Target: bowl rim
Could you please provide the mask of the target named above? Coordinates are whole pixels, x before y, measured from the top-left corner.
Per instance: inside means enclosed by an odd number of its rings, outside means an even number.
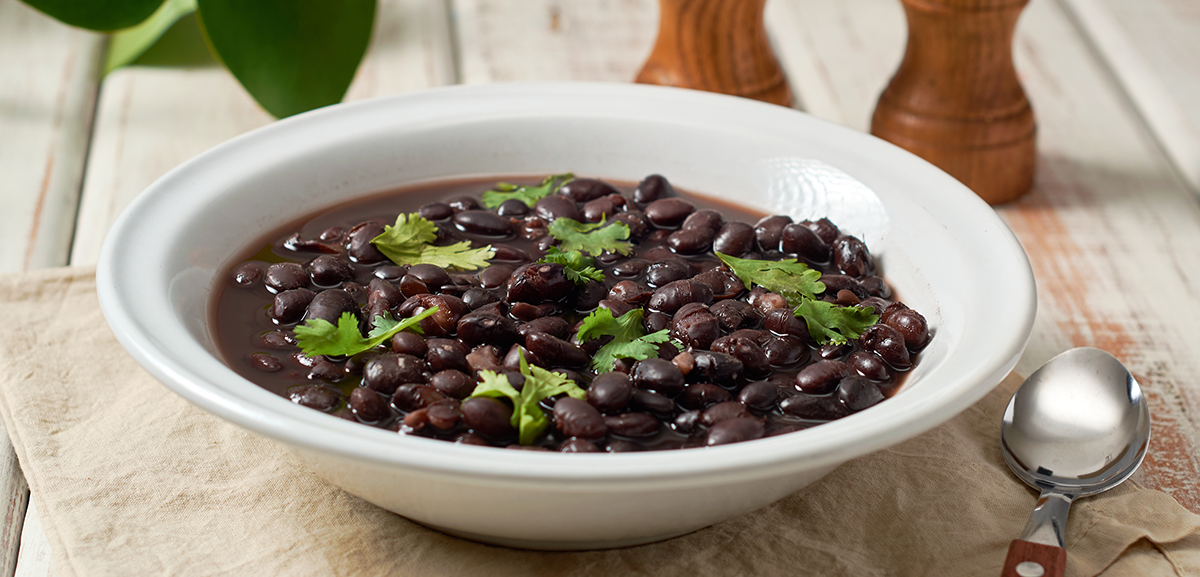
[[[832,465],[897,443],[942,424],[983,397],[1011,371],[1029,340],[1037,307],[1033,271],[1018,241],[994,210],[958,181],[914,155],[880,139],[787,108],[724,95],[665,87],[614,83],[573,82],[457,85],[331,106],[281,120],[226,141],[169,171],[134,199],[116,221],[103,243],[97,268],[97,289],[102,310],[118,340],[138,363],[159,381],[192,403],[230,422],[298,448],[391,467],[402,467],[416,474],[466,476],[480,483],[573,482],[571,490],[617,490],[626,484],[674,486],[730,481]],[[711,110],[771,122],[796,125],[834,138],[851,139],[869,156],[903,167],[931,186],[916,193],[923,208],[941,213],[952,209],[963,217],[984,225],[979,232],[993,249],[1009,256],[988,282],[999,283],[1012,299],[1002,315],[1001,346],[981,356],[973,369],[946,388],[925,397],[905,413],[847,423],[853,416],[800,432],[725,446],[694,450],[598,455],[503,451],[488,447],[472,447],[367,428],[286,402],[253,407],[211,383],[212,377],[197,370],[193,363],[172,356],[164,343],[184,329],[171,323],[148,324],[138,313],[132,284],[140,281],[123,254],[150,248],[137,246],[142,222],[165,209],[163,198],[172,188],[197,177],[244,148],[291,137],[302,131],[366,118],[402,108],[408,112],[452,103],[473,105],[479,114],[504,116],[506,103],[536,97],[550,103],[586,95],[612,101],[615,110],[645,101],[690,110]]]

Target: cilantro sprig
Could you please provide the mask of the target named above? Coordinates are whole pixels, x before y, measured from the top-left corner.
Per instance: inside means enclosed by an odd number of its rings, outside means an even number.
[[[481,201],[484,207],[494,209],[507,200],[516,198],[531,207],[539,200],[557,192],[562,186],[573,180],[574,175],[569,173],[546,176],[538,185],[532,186],[517,185],[505,182],[498,182],[493,190],[484,191],[481,196]]]
[[[494,398],[505,397],[509,398],[513,404],[512,426],[518,430],[518,440],[521,445],[531,445],[548,426],[549,421],[539,404],[543,399],[562,394],[581,400],[586,399],[586,392],[561,373],[553,372],[534,365],[529,365],[522,352],[520,356],[520,373],[525,376],[525,383],[519,392],[509,382],[507,376],[488,370],[479,371],[481,381],[470,396],[475,397],[485,396]]]
[[[719,259],[747,286],[756,284],[785,297],[791,306],[798,306],[806,299],[815,299],[816,295],[825,291],[825,285],[819,281],[821,273],[794,259],[788,259],[777,261],[755,260],[743,259],[716,252]]]
[[[633,244],[627,241],[630,236],[630,229],[625,223],[619,222],[607,223],[604,217],[597,223],[583,223],[564,217],[553,219],[548,228],[549,234],[558,240],[560,249],[565,252],[580,251],[594,255],[598,255],[605,251],[629,255],[633,249]]]
[[[488,259],[495,257],[495,252],[490,245],[478,248],[471,248],[470,242],[464,241],[444,246],[436,246],[432,244],[437,238],[437,225],[415,213],[400,213],[394,226],[385,226],[384,232],[371,240],[377,249],[396,264],[432,264],[446,269],[473,270],[488,266]]]
[[[793,314],[805,320],[810,335],[818,344],[844,344],[849,339],[857,339],[869,327],[877,323],[879,318],[871,306],[848,306],[844,307],[814,299],[804,298]]]
[[[605,336],[612,336],[613,340],[601,347],[593,357],[592,366],[597,373],[612,371],[614,362],[620,358],[630,358],[640,360],[659,356],[659,344],[668,342],[677,348],[683,349],[680,345],[669,339],[667,328],[650,334],[645,334],[642,325],[643,309],[634,309],[614,319],[611,309],[598,308],[585,318],[576,334],[576,338],[581,342]]]
[[[294,331],[298,338],[298,345],[307,357],[322,355],[341,356],[349,356],[363,352],[380,345],[402,330],[411,328],[417,332],[422,332],[417,323],[438,311],[438,307],[433,306],[412,317],[399,321],[395,320],[389,312],[374,318],[374,326],[365,339],[360,333],[357,320],[351,312],[343,312],[336,325],[323,319],[308,319],[305,324],[295,327]]]
[[[564,265],[564,272],[568,279],[578,285],[584,285],[590,280],[602,283],[605,279],[603,272],[595,268],[595,259],[578,251],[565,252],[556,247],[550,247],[538,263],[555,263]]]

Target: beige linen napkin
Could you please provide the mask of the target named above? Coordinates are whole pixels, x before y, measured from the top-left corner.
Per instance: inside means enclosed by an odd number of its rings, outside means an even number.
[[[8,334],[0,361],[0,409],[49,537],[56,573],[63,575],[610,575],[999,575],[1008,543],[1019,534],[1036,499],[1006,468],[997,446],[998,420],[1017,379],[1010,378],[984,400],[950,422],[917,438],[846,464],[817,483],[767,508],[669,541],[621,550],[568,553],[529,552],[482,545],[434,532],[351,496],[308,473],[281,447],[194,408],[148,376],[120,349],[98,309],[92,270],[58,269],[0,278],[0,304]],[[1103,495],[1080,500],[1071,511],[1067,575],[1200,575],[1200,519],[1164,494],[1128,483]]]

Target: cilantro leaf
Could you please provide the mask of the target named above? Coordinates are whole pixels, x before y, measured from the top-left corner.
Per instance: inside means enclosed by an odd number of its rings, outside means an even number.
[[[847,339],[857,339],[865,329],[877,323],[879,318],[872,307],[855,306],[841,307],[831,303],[805,297],[794,311],[795,315],[805,320],[810,335],[818,344],[841,344],[847,342]]]
[[[378,346],[402,330],[409,328],[422,332],[417,323],[437,312],[438,307],[433,306],[412,317],[399,321],[394,320],[389,313],[374,317],[374,327],[369,334],[369,338],[364,338],[359,331],[357,318],[350,312],[343,312],[336,325],[323,319],[308,319],[305,324],[295,327],[294,331],[298,338],[298,344],[307,358],[320,355],[343,356],[350,356]]]
[[[634,309],[617,318],[613,317],[611,310],[599,307],[585,318],[576,334],[577,339],[581,342],[605,336],[613,336],[613,340],[601,347],[593,357],[592,366],[597,373],[612,371],[614,362],[620,358],[630,358],[640,360],[659,356],[659,344],[669,342],[677,348],[683,348],[669,338],[668,330],[664,329],[648,335],[644,333],[642,326],[643,309]]]
[[[535,186],[516,185],[504,182],[499,182],[494,190],[485,191],[481,196],[481,200],[484,207],[491,209],[495,208],[505,201],[511,199],[520,200],[531,207],[539,200],[557,192],[559,188],[571,181],[573,177],[572,173],[561,174],[548,176]]]
[[[586,399],[586,392],[561,373],[553,372],[537,366],[528,364],[522,351],[520,358],[520,370],[526,381],[519,392],[509,382],[507,376],[487,370],[480,371],[480,382],[470,396],[505,397],[509,398],[513,404],[512,426],[518,430],[519,444],[530,446],[549,425],[549,420],[539,405],[543,399],[562,394],[581,400]]]
[[[806,299],[813,299],[825,290],[825,285],[819,281],[821,273],[794,259],[775,261],[755,260],[743,259],[716,252],[717,257],[748,287],[756,284],[785,297],[791,306],[798,306]]]
[[[385,226],[384,232],[371,240],[377,249],[396,264],[431,264],[448,269],[473,270],[488,266],[487,260],[494,257],[495,252],[490,245],[473,249],[468,241],[464,241],[446,246],[435,246],[430,244],[437,240],[437,225],[414,213],[405,214],[400,213],[394,226]]]
[[[564,252],[581,251],[594,255],[607,251],[616,253],[627,254],[632,253],[633,245],[625,239],[630,238],[630,229],[625,223],[619,222],[608,224],[604,218],[598,223],[582,223],[568,218],[560,217],[553,220],[548,227],[548,233],[560,241],[560,247]]]
[[[555,263],[564,265],[564,272],[568,279],[578,285],[585,285],[589,279],[598,282],[603,282],[605,278],[604,273],[594,267],[595,259],[578,251],[564,252],[557,247],[550,247],[542,258],[537,262],[544,263]]]

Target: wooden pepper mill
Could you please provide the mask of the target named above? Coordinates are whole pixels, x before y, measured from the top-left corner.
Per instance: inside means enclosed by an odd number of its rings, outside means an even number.
[[[902,0],[907,18],[909,32],[907,49],[902,64],[880,98],[873,116],[871,132],[920,156],[957,178],[992,205],[1017,199],[1032,187],[1035,159],[1035,122],[1033,112],[1016,76],[1012,58],[1012,40],[1017,19],[1028,0]]]
[[[660,0],[660,19],[658,35],[654,48],[635,79],[640,83],[667,85],[730,94],[787,106],[792,105],[792,96],[783,72],[775,58],[767,38],[763,17],[765,0]]]

